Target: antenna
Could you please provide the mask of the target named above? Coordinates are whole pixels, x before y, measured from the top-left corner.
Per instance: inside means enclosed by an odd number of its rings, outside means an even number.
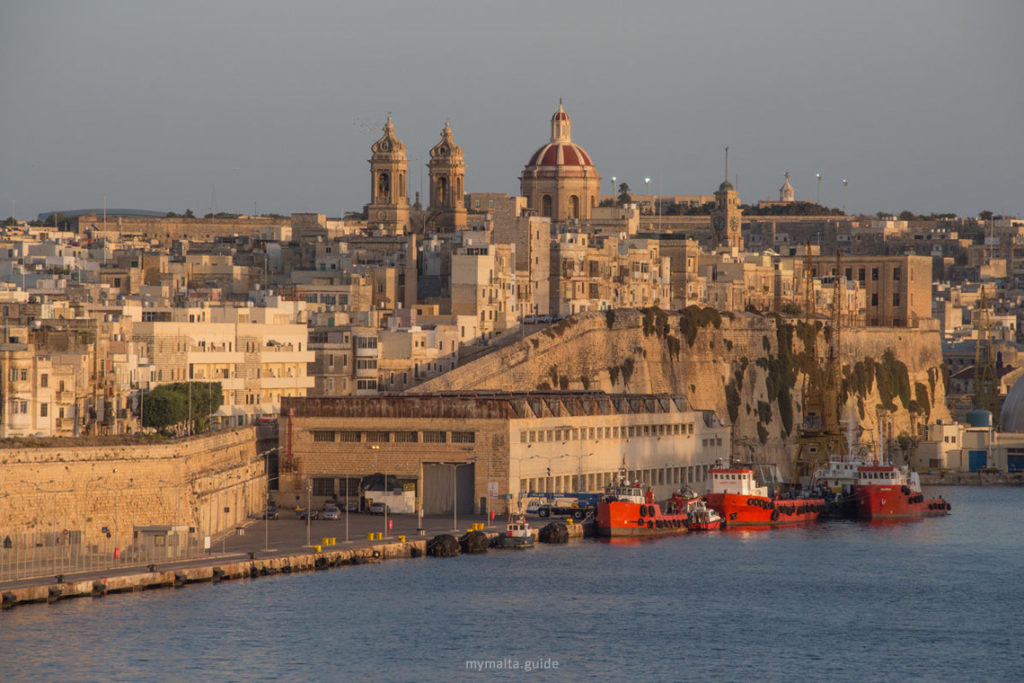
[[[725,180],[727,183],[729,174],[728,171],[728,157],[729,147],[728,145],[724,147],[725,155]]]

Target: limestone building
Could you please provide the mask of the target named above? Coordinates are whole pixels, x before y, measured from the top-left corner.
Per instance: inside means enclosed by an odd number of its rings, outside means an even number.
[[[451,232],[465,227],[467,214],[463,199],[464,193],[465,167],[463,150],[454,142],[450,123],[446,121],[440,140],[430,151],[429,172],[430,198],[425,227],[426,232]]]
[[[314,507],[331,496],[344,496],[346,482],[377,472],[394,476],[416,492],[417,507],[427,514],[485,512],[492,509],[501,514],[526,492],[601,491],[625,467],[630,478],[652,484],[659,499],[686,485],[701,490],[709,466],[730,453],[730,433],[713,412],[692,409],[684,397],[669,395],[610,395],[599,392],[453,393],[352,398],[286,399],[282,406],[280,437],[281,471],[279,502],[283,505],[305,504],[307,485],[312,485]]]
[[[369,161],[371,170],[371,203],[366,206],[368,226],[379,227],[385,232],[395,234],[403,234],[409,231],[410,221],[410,207],[407,194],[407,175],[408,163],[405,144],[395,134],[395,129],[389,115],[383,129],[384,135],[371,146],[372,155]]]
[[[540,148],[531,156],[521,176],[521,192],[527,199],[528,207],[534,209],[540,216],[551,218],[553,222],[563,222],[572,219],[589,219],[593,209],[597,207],[600,195],[600,177],[588,154],[571,140],[571,120],[560,103],[558,111],[551,118],[551,136],[549,142]]]

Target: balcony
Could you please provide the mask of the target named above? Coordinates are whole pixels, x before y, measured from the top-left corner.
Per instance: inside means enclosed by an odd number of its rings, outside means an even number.
[[[191,364],[238,364],[244,362],[244,353],[240,352],[218,351],[206,351],[199,349],[193,349],[188,352],[187,357],[187,362]]]
[[[308,363],[315,361],[315,353],[311,351],[279,350],[267,348],[260,351],[259,356],[259,362],[263,364],[272,363]],[[373,354],[376,355],[376,349]]]
[[[281,377],[273,377],[263,376],[259,381],[260,388],[266,390],[273,389],[312,388],[315,386],[315,378],[311,376]]]

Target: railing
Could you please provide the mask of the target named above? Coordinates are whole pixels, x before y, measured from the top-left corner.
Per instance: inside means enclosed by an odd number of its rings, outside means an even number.
[[[19,535],[8,535],[0,540],[0,581],[11,581],[46,576],[54,576],[92,571],[103,571],[136,565],[159,564],[200,557],[204,554],[205,536],[195,531],[169,535],[163,539],[164,545],[156,546],[152,536],[145,537],[145,543],[136,542],[123,547],[113,538],[102,538],[95,542],[81,543],[79,531],[68,533],[39,532]]]

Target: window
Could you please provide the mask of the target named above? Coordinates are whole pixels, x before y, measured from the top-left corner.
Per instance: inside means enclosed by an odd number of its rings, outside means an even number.
[[[871,277],[872,281],[877,281],[879,278],[879,270],[877,267],[872,269],[871,273],[872,275]]]
[[[446,443],[446,432],[442,431],[423,431],[423,443]]]
[[[338,433],[339,441],[342,442],[361,442],[361,431],[342,431]]]
[[[865,281],[865,268],[862,267],[858,269],[858,279],[861,283]]]
[[[370,369],[377,369],[377,359],[357,359],[356,366],[357,370]]]
[[[44,388],[48,387],[48,374],[43,372],[40,376],[40,388]]]
[[[366,434],[366,442],[390,442],[390,432],[384,431],[368,431]]]
[[[20,378],[23,382],[28,380],[28,372],[27,368],[24,368],[20,369]]]
[[[378,341],[376,337],[356,337],[356,348],[361,349],[376,349],[378,345]]]
[[[402,443],[414,443],[418,442],[418,433],[415,431],[399,431],[394,433],[394,441]]]
[[[48,417],[48,403],[41,403],[40,406],[40,417]]]
[[[475,443],[475,432],[452,432],[452,443]]]
[[[312,491],[312,495],[323,496],[333,496],[335,492],[335,478],[329,478],[317,477],[312,480],[313,484]]]
[[[878,294],[874,292],[871,296],[871,305],[874,306],[878,306]]]
[[[901,271],[900,267],[894,267],[893,272],[893,280],[896,281],[900,281],[901,279]]]
[[[359,379],[357,382],[357,390],[371,390],[375,391],[377,388],[377,379]]]
[[[900,306],[900,301],[901,301],[899,293],[894,293],[893,296],[893,306]]]

